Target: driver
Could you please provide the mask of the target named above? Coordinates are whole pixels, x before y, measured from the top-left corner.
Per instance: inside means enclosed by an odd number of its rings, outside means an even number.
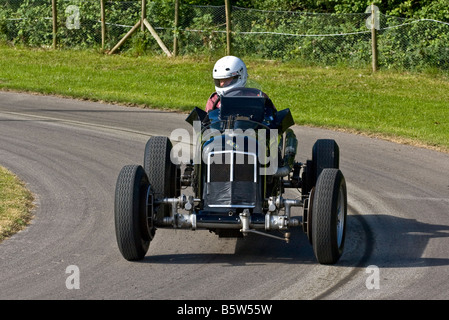
[[[233,56],[225,56],[216,62],[213,69],[213,77],[215,84],[215,92],[211,94],[206,104],[206,113],[216,108],[220,108],[220,96],[224,95],[228,91],[234,88],[241,87],[245,87],[248,77],[246,65],[240,58]],[[262,93],[266,99],[265,107],[275,108],[271,100],[265,93]]]

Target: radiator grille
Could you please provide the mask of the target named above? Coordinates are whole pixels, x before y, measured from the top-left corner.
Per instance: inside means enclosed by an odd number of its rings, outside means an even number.
[[[207,159],[207,182],[219,182],[236,181],[257,182],[257,158],[256,154],[232,150],[226,150],[224,151],[210,152]]]

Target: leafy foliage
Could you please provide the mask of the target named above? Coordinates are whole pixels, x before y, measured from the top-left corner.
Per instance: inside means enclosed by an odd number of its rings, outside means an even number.
[[[235,0],[232,12],[232,46],[234,54],[269,59],[295,60],[311,64],[328,65],[342,64],[359,67],[371,64],[371,34],[364,23],[371,14],[363,13],[372,0],[322,0],[318,1],[306,0]],[[449,70],[449,24],[427,21],[416,22],[406,18],[422,18],[449,21],[449,0],[422,1],[400,0],[386,1],[374,0],[381,12],[389,15],[381,15],[381,29],[378,33],[379,64],[385,68],[424,69],[435,68]],[[174,26],[174,0],[154,0],[147,3],[147,19],[156,30],[167,47],[171,48],[175,34],[179,40],[180,54],[223,55],[226,48],[226,20],[223,0],[190,0],[180,1],[179,26]],[[51,6],[48,0],[0,0],[0,41],[36,47],[49,47],[52,43],[52,31]],[[101,44],[100,0],[58,0],[58,46],[76,48],[99,48]],[[105,49],[111,49],[141,17],[141,1],[110,0],[105,2],[106,30]],[[121,47],[122,52],[139,55],[151,52],[162,52],[155,40],[147,33],[138,32]],[[79,28],[68,28],[68,23],[73,22],[74,12],[67,9],[74,5],[79,9]],[[402,15],[401,19],[391,15]]]

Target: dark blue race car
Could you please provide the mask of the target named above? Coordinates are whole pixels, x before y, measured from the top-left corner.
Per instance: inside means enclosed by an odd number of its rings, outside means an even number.
[[[221,107],[208,113],[196,107],[185,120],[195,128],[192,146],[175,147],[168,137],[160,136],[151,137],[146,144],[143,165],[125,165],[118,176],[115,195],[115,224],[118,247],[126,260],[139,260],[144,258],[158,228],[192,229],[207,229],[222,237],[243,237],[250,232],[290,242],[290,228],[300,227],[306,233],[319,264],[335,264],[342,255],[346,230],[347,196],[345,179],[339,168],[339,147],[333,139],[321,139],[316,141],[312,150],[312,159],[304,163],[296,162],[297,139],[291,127],[294,123],[289,109],[277,111],[266,103],[266,97],[257,88],[235,88],[221,97]],[[187,152],[193,148],[193,156],[188,159],[178,157],[183,147]],[[284,198],[284,192],[289,188],[299,194],[292,199]],[[302,214],[293,216],[291,207],[302,207]],[[184,189],[188,194],[180,194]]]

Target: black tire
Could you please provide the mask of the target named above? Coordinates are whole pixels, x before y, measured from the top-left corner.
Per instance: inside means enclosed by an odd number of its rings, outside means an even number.
[[[332,168],[339,169],[339,147],[335,140],[329,139],[320,139],[315,142],[312,151],[312,170],[310,170],[312,175],[311,180],[313,186],[315,185],[317,180],[323,169],[328,168]]]
[[[312,228],[312,244],[315,255],[319,263],[324,264],[335,264],[340,258],[343,252],[346,231],[347,205],[347,193],[345,180],[342,172],[338,169],[326,169],[321,172],[315,187],[312,208],[313,206]]]
[[[126,260],[133,261],[143,259],[148,250],[150,242],[154,235],[154,227],[149,227],[146,206],[147,195],[150,187],[148,179],[142,166],[138,165],[129,165],[122,168],[117,179],[115,194],[115,205],[114,209],[116,238],[120,252]]]
[[[177,176],[177,166],[173,164],[170,158],[170,154],[172,149],[172,143],[167,137],[161,136],[156,136],[150,138],[146,144],[144,158],[144,168],[150,182],[156,198],[159,199],[166,197],[172,197],[179,196],[177,179],[181,178]],[[160,220],[170,215],[170,209],[169,205],[161,204],[156,210],[157,220]]]

